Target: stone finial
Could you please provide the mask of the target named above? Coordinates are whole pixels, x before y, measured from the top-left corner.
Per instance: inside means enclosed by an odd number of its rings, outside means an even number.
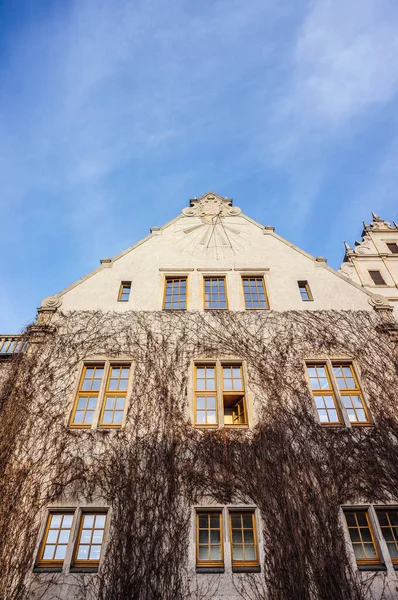
[[[375,214],[377,213],[371,212],[373,219],[374,222],[384,222],[383,219],[382,219],[377,215]]]
[[[352,249],[346,241],[344,241],[344,244],[346,251],[352,251]]]

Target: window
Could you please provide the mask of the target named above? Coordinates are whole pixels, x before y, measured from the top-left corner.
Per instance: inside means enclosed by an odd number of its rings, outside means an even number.
[[[245,390],[242,363],[213,362],[215,363],[196,364],[194,369],[195,393],[194,409],[195,413],[195,425],[203,427],[216,427],[221,423],[225,426],[246,426],[248,421],[245,398]]]
[[[389,250],[392,254],[398,254],[398,244],[395,242],[391,242],[393,243],[388,243],[386,244]]]
[[[369,270],[369,274],[372,279],[374,284],[377,285],[386,285],[386,283],[379,270]]]
[[[81,517],[79,532],[73,562],[74,566],[91,566],[98,567],[99,563],[104,534],[106,519],[106,514],[102,513],[83,513]]]
[[[349,535],[351,540],[357,564],[359,565],[374,564],[380,564],[380,558],[372,527],[367,510],[346,510],[344,513]]]
[[[61,567],[64,561],[70,537],[73,518],[73,512],[51,512],[48,516],[46,527],[39,553],[38,567]]]
[[[370,425],[371,421],[352,363],[340,361],[327,361],[316,363],[307,363],[307,371],[320,422],[324,425],[338,425],[343,424],[342,413],[345,414],[351,425]]]
[[[246,309],[265,309],[269,307],[265,287],[264,281],[263,277],[259,276],[255,276],[251,277],[242,277],[243,287],[244,292],[245,304]]]
[[[383,537],[387,545],[388,551],[393,564],[398,564],[398,510],[396,509],[385,510],[377,509],[376,512]]]
[[[223,553],[222,517],[222,511],[213,511],[209,512],[196,512],[196,563],[198,567],[203,566],[207,567],[216,566],[223,566],[224,562]]]
[[[166,277],[165,282],[165,291],[164,298],[163,309],[167,310],[174,309],[186,309],[187,305],[187,277]]]
[[[255,516],[253,511],[238,512],[230,511],[230,531],[232,554],[232,566],[258,565],[258,554],[256,534],[255,523]]]
[[[226,291],[225,278],[224,276],[220,277],[204,277],[205,309],[228,309],[228,304]]]
[[[313,299],[308,282],[306,281],[298,281],[298,287],[300,292],[301,298],[304,301],[312,301]]]
[[[125,408],[130,369],[130,364],[116,364],[104,362],[84,365],[69,425],[76,428],[90,428],[98,422],[98,410],[99,400],[102,399],[99,423],[99,427],[121,427]],[[106,372],[106,379],[103,377]]]
[[[129,300],[130,296],[131,286],[131,282],[127,281],[122,281],[120,286],[118,298],[118,301],[125,302]]]

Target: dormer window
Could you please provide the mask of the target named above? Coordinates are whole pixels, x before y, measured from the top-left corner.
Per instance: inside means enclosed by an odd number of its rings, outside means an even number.
[[[375,285],[386,285],[386,283],[383,277],[380,272],[381,271],[375,270],[369,270],[369,274],[372,279],[372,280]]]
[[[394,242],[391,242],[386,244],[389,250],[392,254],[398,254],[398,243]]]

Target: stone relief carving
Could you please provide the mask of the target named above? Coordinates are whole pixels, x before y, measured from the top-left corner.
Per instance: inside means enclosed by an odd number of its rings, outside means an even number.
[[[49,296],[45,298],[44,298],[41,303],[41,308],[55,309],[60,307],[62,303],[62,299],[58,296]]]
[[[208,194],[198,199],[195,198],[191,200],[191,206],[182,210],[183,215],[189,217],[198,216],[202,218],[207,222],[211,222],[215,217],[236,216],[241,214],[241,209],[237,207],[232,207],[232,200],[227,198],[222,198],[213,194]]]

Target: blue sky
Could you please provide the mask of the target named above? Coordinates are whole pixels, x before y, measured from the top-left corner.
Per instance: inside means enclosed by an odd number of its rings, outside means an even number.
[[[313,254],[327,256],[330,265],[338,269],[343,256],[343,239],[351,243],[360,236],[362,220],[369,221],[371,209],[388,220],[398,220],[398,5],[396,0],[207,0],[146,0],[0,0],[0,208],[3,255],[0,264],[0,333],[16,332],[35,318],[35,310],[43,297],[54,294],[98,266],[101,258],[115,255],[147,234],[151,226],[159,226],[176,216],[192,196],[199,196],[210,189],[233,200],[246,213],[263,224],[275,225],[276,232]]]

